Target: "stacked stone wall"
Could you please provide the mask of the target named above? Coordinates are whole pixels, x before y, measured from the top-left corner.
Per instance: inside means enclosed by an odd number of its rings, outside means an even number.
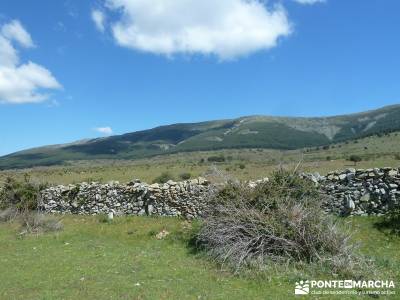
[[[181,182],[170,181],[164,184],[151,184],[143,183],[138,180],[123,185],[117,182],[105,184],[95,183],[83,183],[75,185],[59,186],[52,187],[42,191],[40,209],[49,213],[65,213],[89,215],[115,213],[113,214],[140,215],[178,216],[188,218],[195,218],[201,216],[204,210],[210,190],[209,183],[204,177]],[[336,171],[323,176],[316,174],[302,174],[301,176],[308,178],[320,187],[324,199],[322,204],[326,212],[338,215],[381,215],[385,214],[400,201],[400,169],[387,168],[358,170],[350,168],[344,171]],[[266,178],[248,184],[253,187],[267,180]]]

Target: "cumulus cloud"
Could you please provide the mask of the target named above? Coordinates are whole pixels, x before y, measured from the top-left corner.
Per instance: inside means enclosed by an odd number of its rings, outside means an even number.
[[[318,3],[326,2],[326,0],[293,0],[296,2],[300,4],[308,5],[312,5]]]
[[[9,40],[13,40],[18,42],[19,43],[24,47],[28,48],[30,47],[34,47],[34,44],[30,35],[23,27],[19,21],[18,20],[14,20],[9,23],[4,25],[3,26],[1,31],[3,36]]]
[[[91,17],[93,21],[94,22],[96,27],[100,32],[104,32],[105,30],[105,16],[103,12],[99,10],[92,10]]]
[[[61,86],[51,73],[51,72],[44,67],[30,61],[25,64],[20,64],[18,53],[13,43],[16,43],[25,48],[32,48],[35,46],[29,33],[24,28],[19,21],[15,20],[2,26],[0,32],[0,103],[10,103],[14,104],[29,103],[34,103],[41,102],[48,99],[49,95],[42,92],[43,89],[60,89]]]
[[[244,56],[260,50],[269,49],[276,46],[280,38],[287,36],[291,33],[291,26],[285,10],[282,5],[277,5],[268,7],[259,0],[172,0],[168,1],[154,0],[105,0],[107,8],[119,14],[119,19],[111,24],[111,30],[116,41],[119,45],[141,51],[170,56],[177,54],[195,54],[214,55],[223,60]]]
[[[99,133],[106,135],[112,135],[113,133],[113,131],[111,127],[98,127],[93,130],[97,131]]]

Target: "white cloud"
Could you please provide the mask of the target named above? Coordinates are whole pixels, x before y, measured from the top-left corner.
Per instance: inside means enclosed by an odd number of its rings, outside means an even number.
[[[223,60],[237,58],[261,50],[269,49],[277,45],[279,38],[287,36],[291,33],[291,25],[284,9],[280,4],[269,8],[259,0],[172,0],[168,1],[154,0],[105,0],[107,8],[121,14],[120,19],[111,25],[113,36],[119,45],[137,50],[170,56],[178,53],[185,54],[194,54],[215,55]]]
[[[296,2],[300,4],[308,5],[312,5],[318,3],[326,2],[326,0],[293,0]]]
[[[113,131],[111,127],[97,127],[99,128],[95,128],[94,130],[102,134],[107,135],[112,135],[113,133]]]
[[[14,20],[9,23],[4,25],[3,26],[1,32],[3,36],[7,39],[11,41],[13,40],[17,42],[22,46],[27,48],[34,47],[34,44],[29,33],[26,31],[18,20]]]
[[[48,69],[42,66],[29,61],[27,64],[20,64],[18,53],[12,42],[15,42],[26,48],[33,48],[34,44],[29,34],[17,20],[11,22],[2,26],[0,32],[0,103],[10,103],[14,104],[29,103],[34,103],[41,102],[48,99],[49,95],[42,93],[42,89],[60,89],[61,86]]]
[[[61,88],[60,84],[57,81],[47,69],[41,66],[31,62],[17,67],[0,67],[0,101],[2,102],[18,104],[27,103],[37,103],[48,99],[49,95],[38,92],[37,89],[56,89]]]
[[[12,45],[11,42],[0,34],[0,68],[6,66],[12,67],[19,63],[19,58],[17,53],[15,49]]]
[[[93,21],[94,22],[96,27],[100,32],[104,32],[105,30],[105,16],[103,12],[99,10],[92,10],[91,17]]]

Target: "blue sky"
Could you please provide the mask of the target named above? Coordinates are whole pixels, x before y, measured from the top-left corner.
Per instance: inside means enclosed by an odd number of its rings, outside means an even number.
[[[0,6],[0,155],[36,146],[61,143],[87,138],[129,132],[165,124],[229,118],[255,114],[301,116],[317,116],[343,114],[366,110],[400,102],[400,19],[398,15],[400,4],[399,0],[337,0],[315,1],[309,0],[263,1],[221,0],[217,6],[215,1],[207,0],[163,0],[57,0],[1,0]]]

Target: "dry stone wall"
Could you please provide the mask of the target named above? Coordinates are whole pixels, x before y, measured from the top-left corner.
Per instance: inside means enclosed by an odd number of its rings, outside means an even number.
[[[42,191],[40,209],[50,213],[66,213],[91,215],[98,214],[107,214],[111,212],[115,214],[174,216],[181,216],[187,218],[195,218],[201,216],[206,204],[206,199],[210,189],[208,181],[202,177],[188,181],[178,182],[170,181],[164,184],[151,184],[143,183],[138,180],[125,184],[113,182],[107,184],[91,183],[82,183],[77,185],[59,186],[52,187]],[[320,187],[321,191],[324,195],[322,204],[326,212],[341,215],[383,215],[395,205],[399,204],[400,198],[400,170],[391,168],[359,170],[350,168],[344,171],[331,172],[326,176],[321,176],[317,173],[300,175],[311,180]],[[267,179],[248,183],[252,187],[267,180]]]
[[[208,182],[203,178],[198,178],[190,181],[178,182],[169,181],[164,184],[151,184],[143,183],[138,180],[125,184],[120,184],[117,182],[112,182],[107,184],[91,183],[82,183],[77,185],[57,186],[42,191],[40,209],[50,213],[66,213],[92,215],[99,214],[108,214],[112,212],[117,215],[127,214],[132,215],[182,216],[186,218],[194,218],[200,216],[204,207],[204,201],[205,195],[208,191]]]
[[[321,176],[318,174],[303,174],[303,176],[309,178],[316,184],[320,186],[322,192],[325,194],[323,206],[327,212],[342,216],[351,215],[359,215],[363,216],[372,215],[384,215],[394,206],[399,204],[400,198],[400,170],[392,168],[358,169],[350,168],[344,171],[340,171],[331,172],[326,176]]]

